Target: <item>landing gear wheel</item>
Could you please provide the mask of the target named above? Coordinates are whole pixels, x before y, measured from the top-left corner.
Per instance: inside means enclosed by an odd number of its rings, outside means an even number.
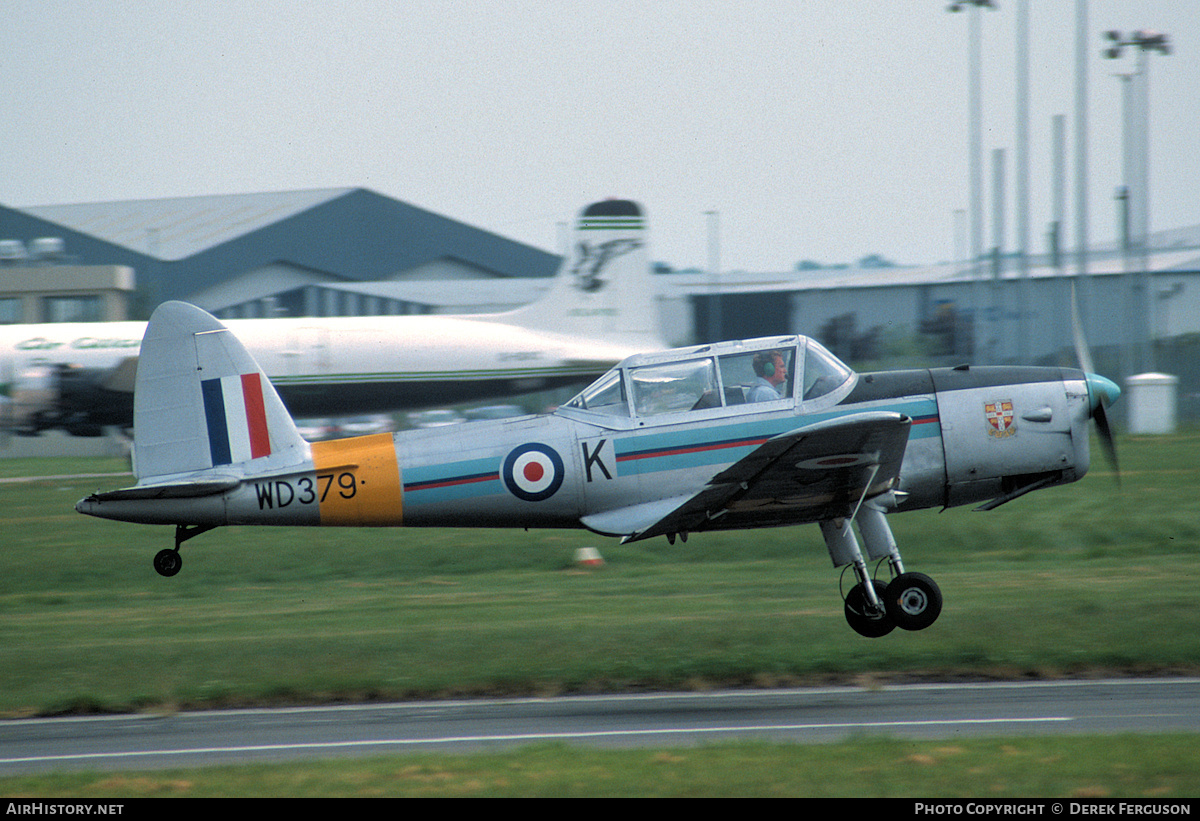
[[[157,553],[154,559],[154,568],[161,575],[165,577],[170,577],[176,575],[181,568],[181,558],[177,549],[163,549]]]
[[[845,615],[850,627],[863,636],[870,638],[881,637],[891,632],[897,624],[891,619],[885,605],[875,613],[869,604],[864,586],[860,583],[851,589],[845,599]],[[882,606],[885,602],[884,594],[887,588],[883,582],[872,579],[876,597]]]
[[[931,625],[940,614],[943,601],[940,589],[931,578],[921,573],[902,573],[889,583],[883,596],[887,611],[899,628],[906,630],[921,630]]]

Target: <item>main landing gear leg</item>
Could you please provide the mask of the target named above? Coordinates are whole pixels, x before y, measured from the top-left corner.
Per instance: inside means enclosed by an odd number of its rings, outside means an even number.
[[[835,567],[852,566],[858,582],[845,597],[845,616],[852,629],[866,637],[881,637],[891,632],[896,625],[890,616],[885,605],[886,584],[870,578],[850,520],[839,519],[820,522],[820,527]]]
[[[215,528],[217,525],[192,526],[176,525],[175,547],[171,549],[164,549],[158,552],[154,558],[153,562],[155,570],[164,577],[172,577],[178,573],[182,564],[179,552],[181,545],[185,541]]]
[[[897,627],[907,630],[920,630],[931,625],[937,618],[942,608],[942,595],[936,583],[925,574],[906,572],[889,525],[882,510],[868,503],[861,506],[856,520],[871,559],[888,558],[892,579],[886,586],[883,596],[885,608]]]

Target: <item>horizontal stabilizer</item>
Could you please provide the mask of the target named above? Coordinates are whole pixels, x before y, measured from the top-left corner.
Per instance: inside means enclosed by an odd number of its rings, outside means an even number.
[[[172,499],[195,498],[218,494],[237,487],[241,481],[236,478],[228,478],[153,485],[141,485],[123,489],[94,494],[92,498],[99,502],[106,502],[157,499]]]

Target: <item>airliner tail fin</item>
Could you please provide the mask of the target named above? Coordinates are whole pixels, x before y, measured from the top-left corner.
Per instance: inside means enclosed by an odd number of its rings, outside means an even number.
[[[646,221],[639,204],[628,200],[607,200],[587,206],[578,218],[571,247],[549,292],[537,302],[503,315],[505,320],[536,329],[578,336],[644,341],[646,349],[662,348],[656,287],[652,275],[646,239]]]

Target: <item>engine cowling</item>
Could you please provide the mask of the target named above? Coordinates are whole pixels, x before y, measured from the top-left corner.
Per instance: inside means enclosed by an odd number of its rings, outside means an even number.
[[[1084,373],[1073,369],[995,366],[931,370],[940,414],[945,456],[947,506],[1011,498],[1032,488],[1075,481],[1085,475],[1091,462],[1088,450],[1089,392]]]

